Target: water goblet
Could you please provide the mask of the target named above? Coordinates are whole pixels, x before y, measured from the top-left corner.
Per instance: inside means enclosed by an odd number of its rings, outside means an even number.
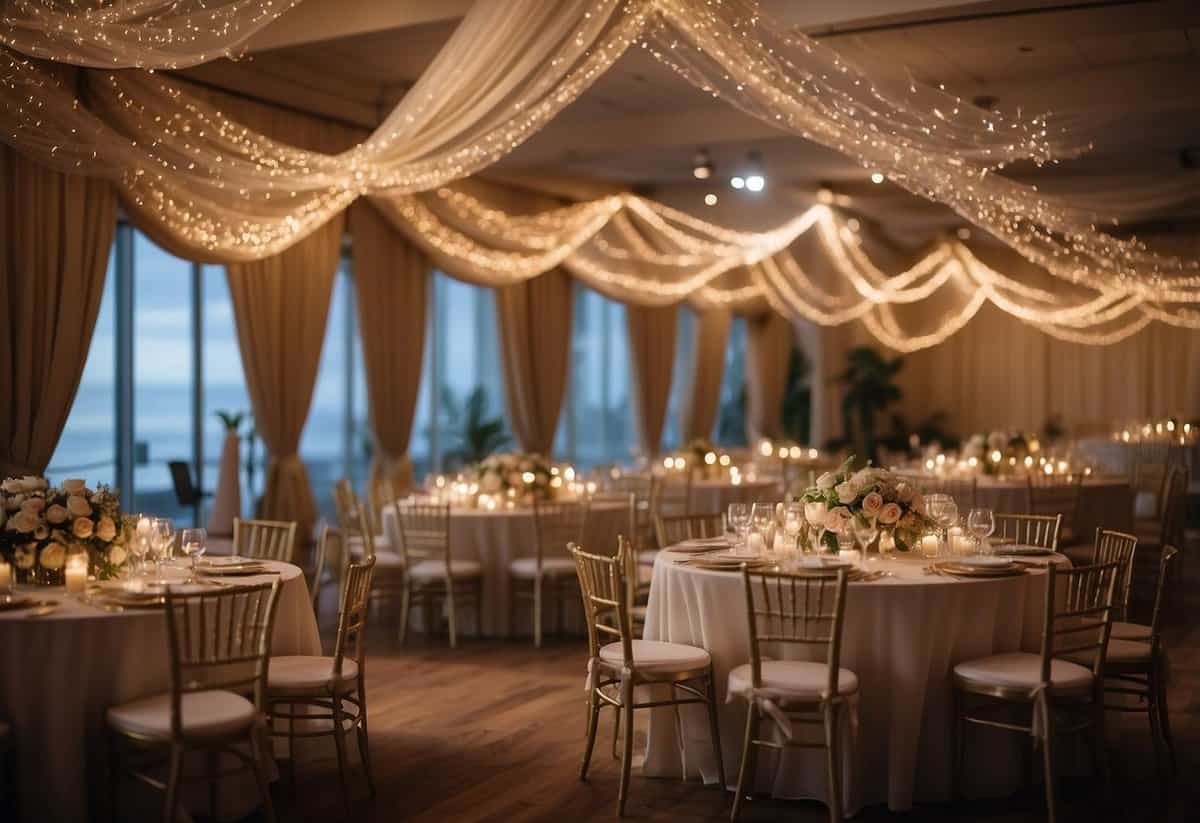
[[[785,507],[783,527],[790,540],[792,550],[797,550],[801,533],[805,522],[804,518],[803,505],[797,502],[792,502]]]
[[[191,578],[194,579],[197,561],[206,551],[207,534],[204,528],[190,528],[182,530],[181,541],[182,552],[191,559]]]
[[[876,538],[879,532],[877,520],[862,515],[854,517],[851,523],[853,534],[860,547],[864,558],[868,558],[868,547]]]
[[[769,532],[775,520],[775,509],[774,504],[762,502],[753,503],[752,514],[752,523],[754,527],[763,537],[764,541],[767,541],[769,537]]]
[[[967,527],[976,540],[976,551],[980,554],[985,553],[985,540],[995,531],[995,521],[993,509],[988,508],[974,508],[969,511],[967,522]]]
[[[728,523],[732,526],[739,536],[739,544],[745,545],[751,521],[751,505],[747,503],[731,503],[728,507],[727,515]]]

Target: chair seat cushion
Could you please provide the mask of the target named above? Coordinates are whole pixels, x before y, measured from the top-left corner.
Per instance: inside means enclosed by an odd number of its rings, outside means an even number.
[[[319,656],[279,656],[271,658],[268,676],[268,689],[272,694],[328,693],[333,685],[334,658]],[[353,659],[343,658],[341,677],[338,682],[338,692],[355,687],[358,675],[358,665]]]
[[[402,570],[404,567],[404,561],[401,555],[389,551],[385,552],[376,552],[376,560],[375,573],[377,574],[384,570]]]
[[[1147,625],[1124,622],[1113,622],[1111,629],[1110,639],[1121,639],[1130,640],[1149,641],[1151,637],[1151,627]]]
[[[420,581],[446,578],[446,566],[444,560],[425,560],[414,564],[409,573],[411,578]],[[483,573],[479,561],[452,559],[450,563],[450,573],[454,579],[479,577]]]
[[[395,551],[386,535],[382,534],[373,534],[372,541],[377,554],[394,553],[398,556],[398,552]],[[358,558],[363,556],[364,548],[364,539],[359,535],[351,535],[346,538],[346,543],[352,557]]]
[[[1041,659],[1039,654],[1014,652],[962,662],[954,667],[954,674],[958,678],[969,683],[986,686],[1035,688],[1040,683]],[[1058,658],[1051,661],[1051,688],[1055,691],[1069,691],[1084,690],[1090,687],[1093,678],[1090,670],[1081,665]]]
[[[828,684],[828,666],[824,663],[808,661],[764,660],[762,664],[762,691],[769,692],[785,700],[810,701],[819,701]],[[747,662],[731,670],[728,680],[728,690],[730,694],[746,693],[753,688],[752,665]],[[854,694],[858,689],[858,677],[850,670],[839,667],[837,684],[839,695]]]
[[[181,729],[189,737],[215,737],[233,734],[252,725],[256,717],[256,707],[246,698],[228,691],[215,690],[189,693],[181,697]],[[109,726],[119,731],[154,738],[169,738],[171,733],[171,695],[164,694],[130,702],[109,709],[107,713]]]
[[[631,640],[635,670],[646,673],[663,673],[689,671],[706,667],[711,663],[711,657],[706,650],[688,645],[658,641]],[[598,654],[602,661],[618,668],[623,665],[623,653],[621,643],[616,642],[603,645]]]
[[[572,558],[556,556],[542,558],[542,573],[544,577],[552,577],[573,576],[576,572],[575,562]],[[509,568],[512,575],[519,578],[528,579],[535,578],[537,573],[537,557],[521,557],[512,561]]]
[[[1114,638],[1110,637],[1106,654],[1106,664],[1118,665],[1124,664],[1147,663],[1151,657],[1151,647],[1148,642],[1126,639]],[[1090,667],[1094,658],[1094,651],[1087,651],[1066,656],[1081,665]]]
[[[1083,566],[1091,564],[1094,553],[1094,546],[1091,544],[1078,544],[1073,546],[1060,547],[1059,551],[1067,557],[1071,562],[1073,566]]]

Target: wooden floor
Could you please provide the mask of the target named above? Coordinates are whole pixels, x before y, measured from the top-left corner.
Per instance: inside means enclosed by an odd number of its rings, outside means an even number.
[[[440,636],[432,647],[418,635],[403,649],[394,640],[394,617],[381,612],[375,620],[368,670],[370,734],[378,794],[370,799],[360,773],[354,777],[354,819],[436,821],[613,820],[619,768],[598,744],[588,783],[576,776],[584,742],[584,642],[578,638],[554,638],[540,651],[529,642],[468,640],[452,652]],[[1062,781],[1062,820],[1200,821],[1200,565],[1194,552],[1186,588],[1195,593],[1181,602],[1169,631],[1173,679],[1169,697],[1181,771],[1164,792],[1156,778],[1144,714],[1114,718],[1109,737],[1114,775],[1112,799],[1106,801],[1100,787],[1088,778]],[[730,796],[694,782],[642,778],[635,767],[627,813],[630,819],[653,821],[726,820]],[[280,782],[273,788],[281,821],[343,820],[331,740],[323,750],[298,764],[296,785]],[[882,806],[865,809],[857,820],[922,820],[1043,821],[1044,797],[1038,792],[995,801],[969,803],[963,808],[924,805],[905,815],[892,815]],[[825,808],[814,802],[753,801],[742,820],[826,820]],[[331,591],[321,621],[328,644],[334,620]],[[602,741],[611,740],[611,715],[602,718]]]

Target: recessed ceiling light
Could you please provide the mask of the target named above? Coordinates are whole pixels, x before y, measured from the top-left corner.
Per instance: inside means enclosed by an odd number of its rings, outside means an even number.
[[[871,182],[877,185],[883,183],[885,178],[883,173],[877,171],[872,173],[870,177]]]
[[[694,156],[693,163],[693,176],[697,179],[704,180],[708,179],[712,176],[714,169],[711,159],[706,149],[700,148]]]
[[[740,190],[746,187],[746,182],[744,178],[740,176],[733,176],[730,180],[730,186],[734,189]]]
[[[718,196],[715,194],[710,192],[705,195],[704,199],[704,203],[708,206],[713,206],[717,204],[718,200]]]
[[[745,182],[746,189],[752,192],[761,192],[765,187],[765,179],[763,175],[759,174],[751,174],[746,177]]]
[[[857,233],[860,229],[860,221],[855,218],[851,218],[847,221],[847,225],[850,230]]]

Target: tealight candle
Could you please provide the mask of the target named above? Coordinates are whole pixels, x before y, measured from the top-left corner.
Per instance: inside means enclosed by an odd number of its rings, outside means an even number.
[[[758,556],[762,555],[765,547],[765,542],[763,536],[757,531],[749,532],[746,545],[748,554],[752,556]]]
[[[85,555],[73,555],[68,558],[65,568],[65,577],[66,593],[71,594],[79,594],[85,591],[87,582],[88,560]]]
[[[930,534],[921,538],[921,547],[923,555],[928,558],[934,558],[938,556],[939,540],[938,536]]]
[[[0,594],[6,594],[12,592],[13,582],[13,577],[12,566],[8,562],[0,561]]]

